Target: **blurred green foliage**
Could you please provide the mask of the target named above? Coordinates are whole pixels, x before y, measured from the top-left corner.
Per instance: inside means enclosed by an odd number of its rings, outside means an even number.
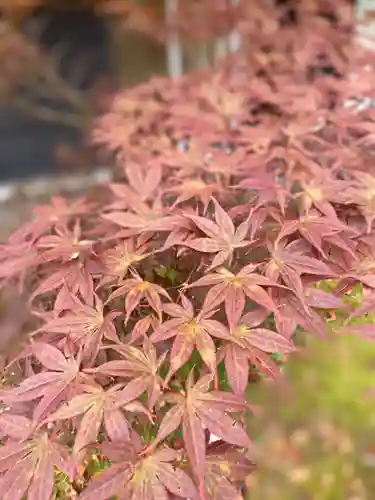
[[[260,411],[248,425],[257,445],[257,472],[249,478],[249,500],[262,500],[274,498],[278,500],[368,500],[375,498],[375,350],[375,343],[349,331],[351,325],[374,324],[375,312],[354,318],[350,315],[363,301],[363,288],[359,285],[350,290],[342,301],[349,306],[326,315],[326,320],[330,327],[331,334],[328,340],[310,339],[307,349],[292,355],[284,367],[284,379],[276,382],[264,382],[252,387],[250,398],[260,403]],[[333,282],[326,282],[319,287],[331,292],[337,284]]]

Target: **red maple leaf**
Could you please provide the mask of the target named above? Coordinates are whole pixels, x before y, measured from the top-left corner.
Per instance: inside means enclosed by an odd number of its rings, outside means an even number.
[[[72,419],[82,415],[74,441],[73,452],[74,460],[78,459],[88,445],[96,442],[99,431],[103,425],[110,440],[124,442],[130,441],[130,425],[123,412],[144,413],[151,419],[151,415],[143,405],[136,400],[147,388],[147,383],[140,377],[131,381],[124,387],[124,384],[117,384],[106,390],[97,385],[81,385],[84,393],[76,395],[54,413],[48,416],[47,422],[53,422]]]
[[[107,213],[103,213],[102,217],[107,221],[109,221],[125,229],[119,236],[126,237],[147,232],[153,233],[163,231],[169,232],[178,227],[186,225],[186,221],[182,216],[169,213],[161,204],[156,198],[151,207],[145,203],[135,200],[132,202],[131,211],[114,211]]]
[[[103,337],[104,338],[116,343],[118,339],[113,320],[121,313],[117,311],[111,311],[107,314],[104,313],[104,305],[98,296],[94,296],[94,305],[92,306],[81,302],[76,297],[72,297],[73,308],[62,316],[51,318],[35,332],[45,332],[49,338],[62,338],[68,351],[72,349],[76,352],[81,350],[82,360],[85,365],[91,365],[95,360],[100,348]]]
[[[73,358],[67,358],[56,348],[48,344],[41,342],[35,342],[32,346],[32,352],[36,358],[42,365],[45,370],[24,379],[19,386],[4,390],[1,397],[3,401],[8,403],[37,402],[33,412],[33,420],[36,424],[41,423],[47,414],[52,411],[69,395],[70,391],[74,391],[74,387],[77,382],[85,380],[85,375],[80,372],[80,361]]]
[[[183,244],[200,252],[207,253],[214,253],[218,254],[214,258],[209,269],[222,265],[226,261],[231,262],[235,249],[242,248],[251,245],[252,241],[246,240],[249,228],[249,222],[245,221],[239,225],[236,230],[232,220],[215,199],[213,199],[215,210],[215,219],[216,223],[206,218],[188,214],[185,217],[189,218],[207,237],[192,238],[184,241]]]
[[[320,169],[317,168],[313,179],[305,180],[301,180],[300,183],[302,190],[296,197],[299,201],[302,214],[308,214],[313,206],[314,207],[327,217],[333,220],[336,218],[336,212],[333,203],[341,203],[345,202],[346,197],[345,193],[346,189],[350,186],[348,182],[335,179],[328,170]]]
[[[193,177],[184,179],[174,186],[168,188],[166,192],[177,197],[174,203],[176,206],[193,198],[200,200],[203,204],[204,211],[206,210],[212,196],[220,192],[220,187],[217,183],[207,182],[201,178],[200,176]]]
[[[271,204],[276,200],[282,213],[284,214],[287,202],[290,197],[289,193],[271,174],[265,173],[264,170],[256,172],[251,171],[250,176],[247,172],[246,178],[239,183],[237,187],[243,189],[254,191],[254,196],[256,204],[253,208],[254,212],[259,207]]]
[[[243,312],[247,298],[269,310],[275,312],[277,308],[269,294],[261,287],[281,287],[277,282],[259,274],[254,272],[259,266],[255,264],[249,264],[241,269],[238,273],[234,274],[226,268],[219,268],[216,273],[206,275],[189,285],[189,287],[202,287],[209,286],[211,287],[206,294],[202,310],[207,312],[213,310],[223,302],[225,306],[225,310],[229,326],[233,327],[241,316]]]
[[[137,246],[133,239],[128,239],[123,241],[122,241],[114,247],[109,249],[102,253],[100,257],[104,267],[103,272],[103,277],[98,286],[101,286],[111,284],[119,284],[127,274],[129,270],[139,262],[140,262],[151,254],[146,251],[148,246],[144,245]]]
[[[11,279],[21,277],[28,271],[35,268],[40,262],[40,256],[35,247],[29,242],[21,242],[23,243],[5,244],[0,246],[1,253],[0,254],[0,278],[6,282]]]
[[[165,359],[166,353],[157,358],[155,349],[146,336],[145,337],[142,350],[134,346],[127,344],[120,344],[112,345],[111,349],[115,350],[120,355],[122,359],[109,361],[93,369],[85,370],[85,372],[108,376],[112,377],[127,378],[134,380],[139,378],[144,381],[148,397],[148,408],[152,410],[161,393],[162,380],[158,373],[158,371]]]
[[[297,232],[307,241],[320,252],[323,258],[327,258],[323,248],[325,241],[339,247],[348,247],[347,240],[352,237],[358,236],[358,232],[349,227],[338,219],[337,216],[332,217],[322,216],[317,213],[311,212],[308,215],[300,216],[299,219],[293,220],[285,221],[281,228],[276,241],[278,241]]]
[[[175,495],[179,498],[197,498],[197,490],[191,478],[179,466],[180,452],[165,447],[153,450],[146,455],[141,454],[139,447],[123,444],[122,449],[114,453],[114,447],[111,442],[111,446],[107,446],[109,455],[112,459],[112,465],[91,481],[88,486],[79,497],[79,500],[90,500],[94,497],[98,500],[106,500],[113,496],[146,500],[168,499],[170,494]]]
[[[125,310],[126,314],[125,319],[125,323],[127,323],[132,313],[140,303],[142,299],[145,299],[150,307],[155,311],[161,321],[162,313],[162,304],[161,297],[171,300],[169,294],[160,286],[154,283],[144,280],[135,273],[133,273],[134,277],[125,280],[122,285],[111,294],[108,300],[108,302],[120,297],[125,297]]]
[[[355,177],[355,181],[347,188],[345,193],[346,197],[346,202],[357,205],[358,209],[365,219],[367,226],[367,231],[371,232],[372,224],[375,219],[375,177],[369,173],[365,172],[356,172]]]
[[[50,201],[51,205],[43,205],[34,207],[33,210],[35,217],[32,221],[24,225],[9,238],[9,243],[14,244],[20,243],[27,240],[30,242],[37,240],[43,233],[47,232],[61,224],[67,224],[72,218],[89,213],[92,209],[94,205],[89,203],[83,198],[79,198],[75,200],[67,200],[59,196],[53,196]]]
[[[40,254],[40,260],[43,262],[50,262],[56,260],[60,260],[63,262],[67,262],[78,259],[82,253],[90,252],[94,243],[93,241],[81,239],[81,229],[79,220],[77,219],[72,230],[71,231],[67,225],[60,225],[54,229],[55,234],[43,236],[36,242],[36,248],[41,251]]]
[[[222,346],[220,351],[219,360],[224,359],[225,367],[229,382],[235,394],[243,395],[247,386],[249,375],[249,365],[252,365],[261,371],[266,372],[272,376],[279,371],[276,365],[271,361],[267,355],[269,353],[287,353],[291,352],[295,349],[291,340],[281,334],[261,326],[265,318],[262,310],[254,312],[249,312],[240,318],[235,326],[231,330],[231,342],[226,338],[226,344]]]
[[[222,499],[242,500],[242,496],[234,484],[243,484],[247,478],[255,468],[255,464],[251,462],[244,451],[233,447],[222,441],[217,441],[207,446],[206,454],[205,477],[205,492],[207,499],[211,500]]]
[[[243,412],[250,409],[248,405],[243,398],[230,393],[218,391],[209,391],[212,380],[212,375],[206,375],[194,384],[191,371],[186,382],[186,391],[179,393],[170,394],[166,399],[172,406],[165,415],[161,423],[156,437],[152,444],[152,449],[165,439],[181,425],[185,448],[191,465],[200,485],[200,490],[204,490],[205,460],[206,448],[205,429],[224,441],[241,448],[251,448],[251,442],[241,425],[232,418],[228,413],[239,411]]]
[[[13,418],[12,431],[9,426],[5,426],[7,434],[12,438],[17,440],[6,442],[2,447],[0,454],[0,467],[2,471],[0,482],[0,489],[4,498],[15,500],[21,500],[25,498],[46,500],[52,498],[55,476],[55,468],[60,471],[66,472],[67,457],[64,448],[50,439],[47,433],[42,431],[35,434],[28,439],[17,442],[19,432],[26,428],[31,428],[31,422],[25,417],[18,415],[8,415]],[[4,421],[2,426],[0,418],[0,428],[4,429]]]
[[[304,255],[299,248],[299,241],[297,240],[288,244],[284,241],[277,241],[272,245],[268,244],[271,257],[265,267],[265,273],[268,278],[276,281],[281,277],[285,284],[293,290],[302,301],[304,296],[302,279],[301,281],[301,275],[305,274],[318,276],[322,279],[331,279],[337,276],[335,273],[327,264],[308,255]]]
[[[94,276],[98,274],[100,269],[96,261],[90,258],[79,258],[72,261],[61,264],[56,271],[47,274],[47,277],[40,276],[40,281],[38,286],[31,294],[29,300],[30,305],[36,298],[49,292],[58,291],[54,303],[54,312],[57,317],[63,311],[69,309],[73,306],[72,300],[72,296],[80,295],[87,304],[93,306],[94,302]],[[48,270],[46,265],[44,272]]]
[[[216,366],[216,348],[212,336],[220,338],[225,337],[227,331],[224,325],[218,321],[210,319],[213,314],[212,311],[196,313],[190,300],[181,293],[182,306],[175,304],[166,304],[162,310],[173,318],[165,321],[154,331],[150,337],[151,342],[156,343],[175,337],[170,353],[170,368],[165,383],[167,383],[170,378],[182,365],[188,361],[195,347],[197,348],[204,362],[211,372],[215,374]]]

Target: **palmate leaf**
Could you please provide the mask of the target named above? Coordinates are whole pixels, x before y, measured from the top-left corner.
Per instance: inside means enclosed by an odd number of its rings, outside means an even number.
[[[136,203],[133,199],[132,208],[132,212],[128,211],[115,211],[101,215],[105,220],[113,223],[125,229],[124,236],[127,237],[148,232],[153,233],[161,231],[171,231],[176,228],[186,226],[186,219],[180,215],[171,214],[161,206],[159,202],[155,201],[154,205],[150,207],[145,203],[140,202]]]
[[[294,350],[293,345],[289,339],[284,337],[278,333],[268,329],[260,327],[254,327],[252,320],[247,318],[252,314],[248,313],[241,318],[232,333],[238,343],[251,350],[252,347],[254,347],[268,353],[275,353],[279,352],[286,353]]]
[[[85,303],[92,306],[94,303],[94,288],[93,275],[99,270],[96,264],[89,258],[84,260],[80,259],[73,259],[73,261],[66,263],[60,265],[57,271],[48,274],[46,278],[42,279],[29,298],[30,305],[36,297],[58,290],[55,302],[54,312],[56,316],[62,311],[71,308],[72,303],[71,296],[80,294]]]
[[[265,273],[268,278],[276,281],[281,277],[285,284],[292,289],[303,304],[304,290],[301,278],[303,274],[318,276],[322,279],[332,279],[336,277],[335,272],[324,262],[302,253],[298,247],[299,241],[296,240],[288,244],[284,241],[277,241],[274,245],[268,244],[269,250],[271,254],[271,258],[265,266]]]
[[[119,384],[111,387],[106,391],[99,386],[89,385],[82,386],[86,393],[76,396],[58,409],[58,410],[47,418],[49,422],[72,419],[82,415],[75,439],[73,450],[73,456],[77,461],[87,445],[95,443],[99,432],[103,424],[108,437],[113,441],[118,441],[126,442],[130,441],[130,426],[125,416],[124,411],[146,414],[151,420],[151,416],[141,403],[135,401],[146,389],[148,384],[140,377],[134,379],[125,386]]]
[[[82,362],[86,365],[92,365],[95,360],[100,349],[100,345],[103,338],[116,342],[118,341],[116,330],[113,320],[122,313],[115,311],[111,311],[105,315],[104,310],[104,305],[100,298],[96,295],[94,297],[94,305],[85,304],[76,297],[70,294],[72,302],[72,309],[61,316],[50,319],[41,327],[36,331],[55,335],[69,340],[75,348],[75,351],[81,350]]]
[[[55,260],[59,260],[63,262],[67,262],[79,258],[81,254],[91,254],[94,241],[81,238],[82,232],[79,219],[77,219],[72,229],[65,225],[59,225],[54,230],[54,234],[50,234],[39,238],[36,244],[36,248],[40,251],[42,262],[50,262]]]
[[[105,285],[112,284],[119,284],[127,274],[130,267],[140,262],[148,256],[147,247],[146,245],[137,246],[134,241],[135,240],[129,238],[103,253],[101,257],[103,264],[103,278],[100,280],[99,287]]]
[[[51,440],[46,433],[42,432],[36,434],[28,440],[20,443],[12,442],[7,442],[1,447],[0,454],[0,471],[2,474],[0,477],[0,497],[5,499],[22,500],[27,492],[27,498],[31,500],[50,500],[52,495],[54,479],[54,468],[56,467],[62,471],[66,471],[67,459],[67,454],[65,449]]]
[[[258,176],[254,174],[257,172],[251,173],[251,177],[247,175],[247,177],[238,184],[238,187],[242,189],[250,189],[255,191],[256,201],[256,207],[266,206],[276,200],[282,212],[284,215],[287,201],[290,197],[289,192],[278,183],[274,176],[268,174],[263,170],[257,171]]]
[[[84,380],[84,376],[80,371],[80,361],[72,358],[67,358],[56,348],[48,344],[40,342],[35,342],[32,346],[32,351],[34,355],[46,370],[28,377],[23,380],[18,387],[3,390],[1,393],[1,398],[4,402],[9,404],[35,401],[38,401],[33,412],[33,419],[35,424],[41,423],[48,413],[55,410],[58,405],[62,402],[75,383]]]
[[[225,367],[230,385],[235,394],[243,395],[248,384],[249,372],[249,366],[252,365],[264,374],[264,375],[274,377],[280,374],[278,367],[267,355],[269,353],[290,353],[296,349],[290,339],[278,333],[263,327],[258,326],[264,321],[264,316],[255,311],[243,315],[239,320],[237,324],[231,331],[231,341],[222,346],[218,360],[224,360]]]
[[[328,327],[325,321],[319,314],[306,304],[303,308],[300,299],[293,292],[286,290],[273,290],[273,298],[278,305],[278,309],[275,315],[275,322],[276,328],[283,336],[290,337],[294,332],[298,324],[301,327],[307,332],[321,338],[327,338],[328,334]],[[307,304],[310,300],[307,296]]]
[[[247,220],[240,224],[236,229],[231,218],[214,198],[212,198],[215,209],[215,222],[203,217],[188,214],[184,215],[195,224],[206,236],[198,238],[185,240],[183,244],[202,253],[217,253],[212,262],[210,268],[214,268],[220,266],[227,260],[231,261],[235,249],[245,247],[251,245],[252,241],[246,239],[249,231],[249,221]]]
[[[250,407],[244,398],[227,392],[217,391],[210,391],[212,379],[211,375],[204,376],[194,384],[192,372],[190,372],[186,384],[186,392],[172,394],[167,399],[173,406],[166,413],[160,425],[156,438],[152,444],[152,448],[165,439],[181,425],[185,448],[192,468],[202,490],[204,482],[205,454],[206,454],[205,429],[227,443],[243,448],[251,448],[251,442],[244,429],[227,413],[249,411]]]
[[[254,463],[247,457],[245,452],[220,441],[207,445],[206,455],[205,474],[205,492],[207,500],[243,500],[243,494],[236,488],[235,484],[243,484],[254,468]]]
[[[336,212],[333,206],[332,202],[343,202],[346,198],[346,190],[350,187],[350,183],[335,179],[329,170],[320,169],[316,164],[316,177],[309,181],[301,181],[302,192],[296,195],[296,196],[300,203],[302,213],[306,214],[310,212],[312,206],[317,209],[328,218],[336,218]]]
[[[375,198],[374,194],[375,184],[375,178],[372,174],[365,172],[357,172],[355,175],[356,179],[356,183],[348,187],[345,192],[347,203],[356,203],[366,222],[367,228],[367,232],[370,233],[375,216]]]
[[[375,253],[373,245],[373,237],[371,237],[370,241],[365,241],[365,237],[361,237],[360,244],[357,250],[357,259],[350,263],[349,267],[349,271],[346,277],[351,281],[363,283],[367,287],[371,289],[375,289]]]
[[[85,370],[87,372],[114,377],[136,379],[143,379],[148,396],[148,407],[151,412],[161,393],[162,380],[158,373],[159,369],[166,357],[166,352],[158,359],[153,345],[146,336],[143,345],[143,350],[128,344],[120,344],[112,345],[111,348],[119,354],[123,359],[109,361],[91,370]]]
[[[181,458],[180,453],[166,447],[154,449],[146,455],[141,455],[137,449],[133,449],[128,444],[129,450],[120,462],[116,462],[89,483],[89,484],[80,496],[78,500],[90,500],[94,498],[98,500],[108,500],[117,494],[119,498],[134,500],[169,500],[171,493],[179,498],[184,498],[194,500],[198,498],[197,491],[191,478],[177,465]]]
[[[341,246],[347,246],[346,240],[358,236],[358,232],[343,223],[335,216],[327,217],[314,213],[310,213],[302,216],[296,220],[286,221],[280,229],[277,240],[278,241],[298,231],[302,237],[306,239],[312,246],[316,248],[323,258],[327,258],[326,254],[323,248],[325,240],[340,247],[340,239],[341,241]]]
[[[79,198],[75,200],[68,200],[60,196],[53,196],[50,201],[50,205],[38,205],[33,208],[34,215],[34,219],[29,222],[13,233],[9,240],[13,244],[18,244],[22,241],[28,240],[32,242],[38,239],[44,233],[48,232],[57,225],[68,223],[71,218],[89,213],[93,209],[93,204],[89,203],[83,198]]]
[[[132,192],[143,202],[152,198],[160,183],[162,178],[162,170],[161,165],[155,164],[152,169],[148,169],[148,170],[140,168],[137,163],[127,162],[126,173]]]
[[[276,356],[287,358],[302,329],[304,335],[326,336],[347,313],[356,335],[374,337],[373,325],[359,325],[355,313],[372,311],[370,301],[361,305],[345,296],[345,288],[362,281],[364,290],[375,285],[375,240],[367,242],[371,255],[363,250],[365,231],[374,232],[375,185],[373,173],[374,126],[371,108],[354,113],[343,109],[350,92],[371,96],[374,74],[367,60],[353,68],[357,80],[350,83],[346,66],[351,50],[348,38],[349,9],[320,9],[320,0],[313,0],[308,10],[302,2],[280,2],[244,1],[225,12],[225,2],[198,2],[179,2],[183,14],[175,22],[181,36],[216,39],[229,32],[239,19],[253,38],[241,53],[215,65],[215,70],[199,71],[177,79],[154,79],[149,83],[117,95],[105,117],[96,120],[95,140],[116,155],[116,180],[101,190],[86,194],[98,203],[55,199],[50,206],[37,210],[37,218],[0,246],[0,287],[12,280],[36,290],[29,303],[44,327],[33,334],[31,344],[15,358],[20,362],[5,381],[11,409],[0,413],[0,437],[5,446],[33,441],[44,426],[70,448],[75,437],[74,461],[78,472],[85,468],[84,444],[106,440],[99,460],[114,464],[82,494],[119,500],[176,500],[187,495],[190,500],[240,500],[249,470],[244,434],[232,426],[232,416],[238,412],[242,421],[246,416],[242,406],[246,385],[256,370],[271,378],[280,374]],[[46,478],[44,459],[36,470],[23,454],[11,480],[24,490],[32,472]],[[208,372],[214,381],[207,390],[185,381],[191,371],[198,379]],[[145,29],[161,38],[168,34],[136,10]],[[337,288],[329,293],[314,288],[318,281],[337,276]],[[164,435],[174,453],[170,462],[161,456],[158,441]],[[22,497],[34,500],[44,495],[37,486]],[[0,499],[11,500],[19,494],[8,488],[0,492]],[[196,9],[202,21],[195,28],[187,11]],[[212,445],[213,434],[226,437],[228,444]],[[297,19],[299,37],[293,37],[291,14]],[[264,496],[281,500],[283,493],[280,488]],[[77,373],[71,380],[68,364],[75,364]],[[178,280],[169,279],[165,269],[178,273]],[[215,392],[215,383],[234,392]],[[48,420],[56,406],[61,408],[54,421]],[[320,75],[328,63],[333,76]],[[191,304],[178,293],[188,290]],[[117,321],[117,303],[125,303]],[[159,430],[156,446],[147,447]],[[77,490],[86,485],[77,479]],[[101,306],[95,292],[106,302]],[[122,445],[123,454],[113,457]],[[192,479],[199,492],[190,488]],[[344,42],[337,51],[337,39]],[[285,375],[289,361],[281,370]]]
[[[108,300],[108,302],[120,297],[125,296],[125,325],[128,321],[132,313],[140,303],[142,299],[145,299],[151,308],[155,311],[161,321],[162,311],[162,304],[161,297],[163,297],[170,301],[171,299],[167,291],[157,284],[144,280],[135,273],[133,278],[125,280],[122,285],[111,294]]]
[[[241,316],[245,307],[245,302],[247,298],[259,305],[272,312],[276,312],[277,308],[272,298],[263,287],[283,287],[276,282],[255,272],[257,265],[250,264],[242,268],[236,275],[224,267],[218,269],[215,273],[206,275],[189,285],[189,287],[199,287],[208,286],[212,287],[207,292],[202,309],[204,311],[211,311],[224,302],[225,310],[229,326],[232,328]]]
[[[30,242],[22,242],[11,245],[10,244],[4,245],[0,245],[0,278],[6,281],[13,278],[22,276],[25,272],[36,267],[40,262],[40,255]]]
[[[175,337],[170,353],[170,368],[165,383],[167,383],[172,375],[189,359],[195,347],[196,347],[204,362],[212,374],[216,371],[216,348],[214,343],[212,337],[225,338],[227,335],[227,330],[225,326],[218,321],[210,319],[213,314],[213,310],[206,312],[202,312],[195,314],[192,303],[185,295],[181,294],[182,305],[174,304],[166,304],[162,310],[173,318],[163,322],[150,336],[150,342],[157,343]]]
[[[196,176],[194,177],[188,178],[178,182],[178,184],[168,189],[167,192],[177,197],[174,204],[178,205],[193,198],[202,200],[204,212],[206,210],[213,195],[215,193],[219,192],[220,188],[218,184],[205,182],[200,176]]]

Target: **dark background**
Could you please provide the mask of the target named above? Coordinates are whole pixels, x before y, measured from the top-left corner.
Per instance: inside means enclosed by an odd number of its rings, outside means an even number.
[[[23,24],[23,32],[35,39],[35,32],[41,31],[37,41],[48,50],[52,50],[56,47],[63,47],[63,54],[59,66],[60,75],[71,85],[82,90],[89,89],[98,77],[110,74],[110,63],[109,45],[106,35],[106,31],[103,19],[95,16],[91,11],[81,11],[65,12],[45,8],[36,10]],[[77,129],[36,119],[27,114],[5,105],[0,104],[0,180],[12,179],[29,177],[53,172],[56,168],[55,152],[58,144],[64,143],[78,146],[82,140],[82,133]],[[77,80],[77,66],[79,70],[79,77]]]

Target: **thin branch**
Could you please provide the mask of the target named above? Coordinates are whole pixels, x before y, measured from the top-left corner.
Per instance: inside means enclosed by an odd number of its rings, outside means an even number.
[[[70,127],[81,129],[87,124],[87,119],[84,115],[77,113],[73,113],[65,111],[61,112],[50,107],[44,106],[38,103],[35,103],[31,100],[19,95],[16,96],[8,95],[6,101],[9,104],[13,107],[43,121],[63,125]]]
[[[31,43],[25,36],[13,28],[10,22],[2,20],[0,38],[4,41],[8,40],[7,49],[1,54],[4,62],[8,57],[11,63],[19,66],[21,84],[13,82],[11,74],[9,79],[5,68],[0,76],[0,98],[12,106],[45,121],[62,124],[76,128],[81,128],[85,124],[90,113],[90,104],[84,93],[70,86],[59,74],[55,67],[54,57],[47,53],[39,43],[35,41]],[[74,111],[65,110],[61,111],[37,102],[38,98],[67,103]],[[17,87],[22,91],[33,94],[30,98],[17,91]],[[32,59],[28,59],[28,53],[30,57],[35,57],[35,66]],[[12,47],[16,49],[12,54]],[[21,47],[25,47],[24,54]]]

